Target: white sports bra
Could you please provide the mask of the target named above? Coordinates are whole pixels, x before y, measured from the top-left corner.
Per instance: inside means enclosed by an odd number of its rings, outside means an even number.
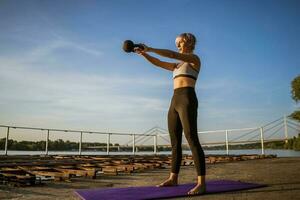
[[[173,71],[173,79],[177,78],[178,77],[187,77],[191,78],[195,80],[197,80],[197,79],[199,72],[199,71],[193,68],[190,63],[186,62],[183,62],[176,64],[176,66],[174,70]]]

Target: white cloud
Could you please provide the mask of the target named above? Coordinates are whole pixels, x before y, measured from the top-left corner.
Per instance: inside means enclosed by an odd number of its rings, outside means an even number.
[[[165,111],[168,101],[159,97],[148,95],[146,91],[154,88],[171,85],[164,80],[158,80],[154,81],[150,78],[145,77],[137,78],[122,77],[118,75],[114,75],[90,74],[77,71],[65,72],[54,66],[46,71],[41,70],[37,67],[33,67],[31,63],[40,62],[46,65],[50,65],[43,58],[52,58],[56,50],[60,48],[76,48],[87,53],[94,55],[100,55],[101,53],[77,44],[60,40],[56,40],[29,50],[21,56],[17,55],[9,57],[0,57],[0,89],[1,93],[0,100],[0,108],[2,112],[0,119],[3,122],[18,124],[24,124],[30,126],[42,126],[58,128],[62,127],[65,128],[75,127],[80,128],[88,127],[98,130],[109,128],[119,130],[133,127],[137,130],[146,125],[150,118],[157,119],[161,112]]]

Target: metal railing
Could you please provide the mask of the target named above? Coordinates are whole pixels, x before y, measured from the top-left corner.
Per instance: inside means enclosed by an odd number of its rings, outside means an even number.
[[[203,136],[206,134],[214,134],[212,133],[224,134],[224,141],[209,141],[201,143],[203,146],[224,145],[226,149],[226,153],[228,156],[230,145],[239,144],[260,143],[261,147],[261,154],[265,154],[265,150],[264,143],[274,141],[288,141],[288,132],[289,128],[300,132],[300,123],[290,120],[285,116],[282,118],[280,118],[265,125],[258,127],[235,129],[231,129],[208,131],[202,131],[198,132],[199,136]],[[3,128],[7,128],[5,140],[4,154],[8,156],[8,143],[11,129],[22,129],[46,131],[45,148],[44,154],[47,155],[49,154],[49,137],[52,132],[69,132],[80,133],[80,136],[78,150],[78,154],[82,156],[82,142],[83,134],[97,134],[106,135],[106,154],[109,155],[110,151],[111,136],[120,135],[125,136],[132,137],[130,141],[124,144],[128,145],[132,145],[132,154],[135,155],[137,147],[136,142],[144,142],[150,138],[153,138],[153,153],[157,155],[159,146],[168,146],[166,145],[158,145],[158,139],[163,139],[170,147],[169,135],[167,130],[158,127],[154,127],[141,134],[127,133],[120,133],[92,131],[76,130],[51,129],[47,128],[43,128],[23,127],[0,125]],[[282,128],[284,133],[283,137],[275,139],[276,138],[271,138],[281,130]],[[239,134],[235,138],[231,139],[229,137],[235,133]],[[276,131],[274,131],[274,127],[278,127]],[[254,136],[251,134],[256,133]],[[246,131],[246,133],[241,133]]]

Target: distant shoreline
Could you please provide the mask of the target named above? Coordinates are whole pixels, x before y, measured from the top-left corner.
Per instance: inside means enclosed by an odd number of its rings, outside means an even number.
[[[8,150],[25,151],[45,151],[46,141],[39,141],[35,142],[31,141],[21,141],[19,142],[15,140],[9,139],[8,142]],[[287,142],[283,141],[264,142],[264,149],[286,149],[291,150],[300,151],[300,132],[298,136],[287,140]],[[79,143],[77,142],[64,141],[60,139],[55,141],[49,140],[48,149],[50,151],[77,151],[79,147]],[[105,152],[107,149],[107,143],[101,143],[96,142],[92,143],[82,143],[82,151],[101,151]],[[246,144],[237,144],[233,145],[229,142],[228,149],[232,150],[255,149],[261,149],[261,142]],[[111,142],[110,147],[110,152],[128,152],[132,151],[132,146],[121,146],[117,143],[113,144]],[[226,149],[226,145],[220,145],[216,146],[203,146],[203,150],[222,150]],[[146,146],[137,146],[139,151],[154,151],[154,147],[150,145]],[[157,146],[157,151],[171,151],[171,146]],[[0,149],[5,149],[5,138],[0,138]],[[182,149],[185,150],[189,150],[189,147],[185,144]]]
[[[265,155],[277,155],[277,157],[300,157],[300,151],[297,151],[285,149],[264,149]],[[8,156],[46,156],[46,152],[44,151],[8,151]],[[260,149],[241,149],[237,150],[231,149],[229,151],[229,155],[245,155],[262,154],[262,150]],[[49,150],[48,155],[52,156],[53,155],[75,155],[75,156],[79,155],[79,151],[77,150],[75,151],[50,151]],[[204,150],[205,154],[205,155],[209,156],[210,155],[226,155],[227,153],[228,152],[224,149],[220,149],[222,150]],[[82,156],[89,155],[107,155],[107,152],[101,151],[82,151]],[[128,151],[126,152],[110,152],[109,155],[133,155],[132,151]],[[154,155],[154,151],[139,151],[134,154],[135,155]],[[171,155],[171,151],[159,151],[155,154],[160,155]],[[191,155],[191,152],[188,150],[183,150],[183,154],[187,155]],[[0,156],[4,156],[5,152],[3,150],[1,151],[0,152]]]

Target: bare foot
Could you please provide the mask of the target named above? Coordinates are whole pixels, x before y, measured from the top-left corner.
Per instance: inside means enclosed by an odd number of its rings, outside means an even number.
[[[206,191],[206,185],[204,184],[197,184],[194,188],[189,191],[188,194],[191,195],[204,194]]]
[[[158,185],[155,186],[159,187],[174,186],[178,185],[177,184],[177,180],[169,179],[167,179],[167,180],[163,182]]]

